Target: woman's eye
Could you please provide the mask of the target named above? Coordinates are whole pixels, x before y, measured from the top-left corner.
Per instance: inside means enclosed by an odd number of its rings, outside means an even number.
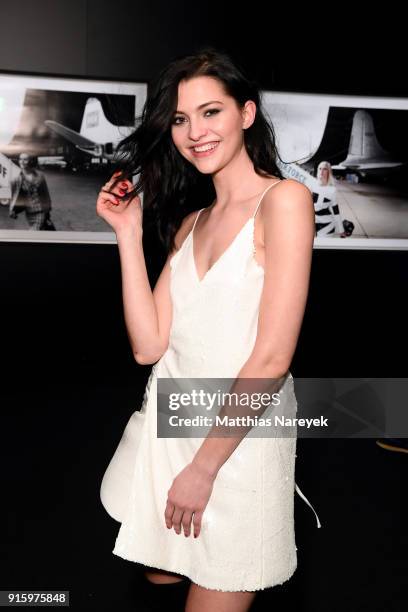
[[[210,109],[205,112],[208,112],[214,114],[214,113],[218,113],[220,111],[217,109]]]
[[[172,124],[175,125],[181,125],[181,124],[184,120],[184,118],[182,117],[177,117],[173,120]],[[211,115],[216,114],[220,112],[219,109],[209,109],[204,113],[211,113]],[[178,122],[179,118],[182,121]]]

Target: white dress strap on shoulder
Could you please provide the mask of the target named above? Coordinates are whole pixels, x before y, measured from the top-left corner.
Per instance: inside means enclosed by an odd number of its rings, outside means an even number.
[[[295,488],[297,492],[311,508],[313,511],[316,517],[317,521],[317,527],[319,528],[321,527],[321,523],[320,522],[317,514],[310,502],[307,499],[301,491],[297,484],[295,482]]]
[[[194,223],[192,227],[191,232],[192,233],[194,229],[198,218],[200,214],[203,209],[203,208],[199,210],[196,216]]]
[[[256,215],[259,207],[266,192],[272,187],[281,182],[281,179],[279,179],[279,180],[273,183],[266,188],[260,197],[260,198],[256,207],[255,212],[253,216],[254,219]]]

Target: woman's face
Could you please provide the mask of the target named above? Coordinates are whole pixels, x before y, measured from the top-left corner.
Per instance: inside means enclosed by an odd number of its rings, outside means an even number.
[[[180,153],[201,172],[207,174],[212,174],[226,165],[234,156],[238,155],[243,146],[243,130],[252,124],[256,114],[256,104],[252,101],[247,101],[243,109],[239,109],[235,99],[225,94],[222,85],[216,78],[201,76],[179,83],[177,109],[172,120],[171,133],[174,144]],[[212,148],[204,147],[204,151],[196,151],[195,147],[199,147],[210,142]]]
[[[19,159],[19,164],[20,168],[24,170],[28,168],[30,165],[30,159],[29,155],[22,153],[24,154],[20,154]]]
[[[318,178],[322,184],[327,184],[329,177],[329,171],[327,167],[322,167],[318,169]]]

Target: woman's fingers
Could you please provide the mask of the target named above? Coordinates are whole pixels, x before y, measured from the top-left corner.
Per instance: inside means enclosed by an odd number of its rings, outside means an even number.
[[[118,196],[119,201],[129,202],[129,197],[124,197],[131,192],[133,188],[133,183],[127,179],[117,180],[120,179],[121,171],[116,171],[112,176],[109,181],[104,184],[101,191],[108,192],[114,196]],[[111,202],[115,204],[117,202]],[[118,182],[115,184],[116,180]]]
[[[175,530],[177,534],[180,534],[181,530],[181,521],[183,514],[183,510],[176,508],[173,515],[172,520],[173,525]]]
[[[165,515],[165,519],[166,525],[169,529],[173,527],[177,534],[181,534],[181,527],[182,525],[185,537],[189,537],[191,533],[191,525],[192,519],[194,526],[194,537],[197,537],[201,528],[201,521],[203,512],[195,512],[181,509],[172,504],[168,501],[166,506]]]
[[[117,179],[121,173],[120,171],[116,171],[109,180],[104,186],[105,189],[110,190],[114,183]]]
[[[113,194],[109,192],[104,189],[102,189],[100,193],[100,198],[105,202],[110,202],[115,206],[119,204],[120,200]]]
[[[122,198],[128,194],[132,190],[133,186],[131,182],[129,181],[120,181],[118,184],[113,187],[107,188],[107,191],[109,191],[114,194]]]
[[[184,511],[182,519],[182,526],[183,526],[185,538],[189,536],[191,532],[191,523],[193,512],[191,511]]]
[[[133,186],[131,182],[129,181],[122,181],[118,183],[118,184],[112,191],[122,197],[127,195],[132,190]]]
[[[121,196],[125,195],[127,191],[131,188],[132,184],[129,180],[125,179],[119,180],[121,172],[117,170],[112,176],[109,181],[104,184],[103,189],[110,192]]]
[[[194,530],[194,537],[197,538],[201,530],[201,524],[203,513],[203,511],[196,511],[198,512],[194,512],[193,522]]]

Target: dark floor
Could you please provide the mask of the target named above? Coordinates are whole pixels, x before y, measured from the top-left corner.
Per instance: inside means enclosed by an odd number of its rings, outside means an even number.
[[[71,609],[137,611],[142,612],[141,585],[142,567],[113,555],[112,551],[119,526],[105,511],[99,500],[100,481],[131,412],[139,406],[144,387],[138,383],[136,395],[130,388],[110,386],[103,381],[96,385],[49,389],[41,402],[34,403],[32,390],[22,387],[3,399],[4,471],[1,589],[61,589],[70,591]],[[258,593],[253,611],[294,609],[300,612],[402,612],[407,610],[407,540],[405,496],[408,455],[383,450],[371,439],[333,440],[298,439],[296,481],[319,515],[323,527],[318,530],[313,512],[297,494],[295,498],[296,535],[298,550],[298,569],[286,584]]]

